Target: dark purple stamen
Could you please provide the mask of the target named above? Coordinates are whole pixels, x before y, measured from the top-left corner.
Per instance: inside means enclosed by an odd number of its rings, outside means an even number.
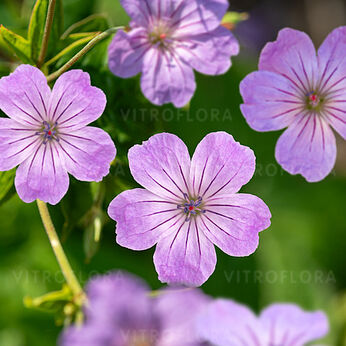
[[[40,131],[36,132],[36,135],[41,135],[43,139],[43,144],[47,144],[48,141],[50,141],[54,140],[59,141],[59,138],[57,133],[57,129],[58,123],[51,124],[44,120],[42,129]]]
[[[187,213],[186,221],[188,221],[190,220],[192,215],[196,215],[200,213],[205,213],[206,211],[201,208],[200,207],[202,203],[202,197],[198,197],[198,199],[196,200],[191,199],[188,195],[189,194],[184,193],[184,198],[186,202],[177,206],[178,209],[182,209],[183,210],[186,215]]]

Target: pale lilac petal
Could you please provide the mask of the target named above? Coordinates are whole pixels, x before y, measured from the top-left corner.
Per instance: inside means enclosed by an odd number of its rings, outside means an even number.
[[[202,338],[216,346],[241,346],[248,345],[265,346],[269,345],[264,332],[257,318],[251,310],[245,306],[226,299],[218,299],[210,304],[197,320],[197,325],[198,331]]]
[[[120,0],[120,2],[122,6],[133,21],[131,24],[134,26],[145,26],[149,25],[150,17],[152,17],[152,10],[150,4],[151,0]]]
[[[324,109],[323,114],[329,123],[339,134],[342,137],[346,140],[346,97],[345,95],[345,100],[340,102],[336,100],[336,101],[332,102]]]
[[[60,129],[71,131],[71,129],[79,129],[98,119],[102,114],[106,105],[106,97],[101,89],[91,86],[89,74],[84,72],[81,70],[71,70],[59,77],[54,86],[51,96],[49,110],[49,120],[54,123],[57,122]]]
[[[172,227],[176,224],[181,217],[180,212],[175,204],[159,197],[144,189],[136,189],[126,191],[117,196],[111,203],[109,207],[108,212],[111,218],[117,221],[116,231],[117,235],[116,241],[121,246],[135,250],[143,250],[148,249],[155,245],[165,232],[169,232]]]
[[[276,147],[276,158],[280,165],[287,171],[292,174],[301,174],[309,182],[317,182],[323,179],[330,173],[334,166],[336,158],[336,143],[334,134],[327,123],[319,116],[314,114],[300,115],[296,120],[281,136]]]
[[[104,177],[108,175],[111,163],[114,159],[116,155],[116,149],[111,138],[106,132],[99,128],[89,126],[82,129],[71,131],[69,134],[68,131],[59,133],[60,139],[56,145],[59,149],[59,153],[64,158],[66,170],[80,181],[101,181]]]
[[[44,202],[54,205],[58,203],[67,192],[69,184],[69,177],[63,165],[63,161],[60,156],[55,144],[48,142],[46,145],[42,144],[36,148],[35,152],[25,161],[21,164],[17,170],[15,181],[15,186],[19,196],[25,203],[30,203],[38,199]]]
[[[190,166],[190,158],[188,150],[183,141],[178,137],[172,134],[162,133],[152,137],[141,145],[137,145],[131,148],[128,155],[131,172],[135,180],[141,185],[153,193],[164,198],[180,202],[184,193],[187,193],[188,187],[187,182]]]
[[[253,195],[241,194],[236,194],[232,195],[227,195],[217,196],[208,200],[203,209],[207,211],[198,220],[198,228],[203,231],[206,236],[217,246],[223,251],[229,255],[234,256],[247,256],[253,253],[257,249],[259,241],[258,233],[266,229],[270,226],[270,222],[271,214],[269,209],[265,203],[259,198]]]
[[[31,128],[29,125],[25,125],[8,118],[0,118],[0,171],[6,171],[15,167],[24,161],[33,153],[38,143],[42,141]]]
[[[161,346],[176,346],[180,345],[187,346],[202,346],[196,327],[196,320],[200,313],[204,310],[211,299],[198,289],[188,289],[179,288],[175,289],[168,289],[162,290],[155,300],[154,311],[160,318],[162,329],[161,338],[159,339],[157,344]]]
[[[145,29],[139,28],[129,31],[131,32],[118,31],[109,47],[108,53],[108,57],[109,68],[114,75],[124,78],[128,78],[137,75],[142,71],[143,63],[143,58],[146,52],[150,47],[148,40],[148,35]]]
[[[229,6],[228,0],[172,0],[172,11],[170,14],[171,20],[170,25],[177,28],[175,33],[175,37],[182,37],[201,34],[215,30],[219,25]]]
[[[292,86],[299,92],[306,94],[313,91],[318,77],[318,71],[316,51],[314,46],[309,36],[303,32],[287,28],[280,31],[277,40],[266,45],[261,54],[259,64],[259,69],[269,71],[275,72],[284,76],[289,80]]]
[[[250,74],[240,83],[240,91],[245,104],[241,105],[241,110],[249,125],[257,131],[269,131],[282,129],[290,125],[294,120],[297,115],[301,114],[305,105],[288,79],[276,73],[265,71],[258,71]]]
[[[0,78],[0,108],[6,115],[20,123],[34,127],[41,126],[44,120],[47,120],[47,115],[48,103],[51,92],[44,74],[38,69],[29,65],[20,65],[13,73],[6,77]]]
[[[210,276],[214,272],[216,263],[216,255],[214,246],[198,228],[195,219],[191,218],[189,222],[185,222],[185,216],[183,215],[175,226],[171,228],[169,234],[158,242],[154,256],[154,262],[157,273],[158,272],[160,281],[171,284],[183,284],[187,286],[201,286]]]
[[[196,87],[195,77],[192,68],[181,60],[179,56],[174,52],[165,51],[158,48],[152,48],[145,54],[143,65],[143,73],[141,79],[141,86],[143,94],[154,104],[161,105],[168,103],[172,103],[179,108],[185,106],[191,99],[195,91]]]
[[[224,132],[216,132],[208,135],[201,141],[197,147],[192,159],[190,178],[192,189],[192,195],[202,197],[204,201],[220,193],[225,194],[230,194],[238,192],[243,185],[249,182],[253,175],[255,170],[255,157],[253,151],[249,148],[241,145],[234,140],[232,136]]]
[[[273,345],[292,346],[300,346],[323,337],[327,334],[329,328],[327,319],[324,313],[320,312],[306,312],[297,306],[290,304],[276,304],[270,306],[261,313],[260,317],[260,321],[262,328],[268,331],[269,337],[269,344]]]
[[[345,54],[346,46],[346,26],[342,26],[332,31],[327,37],[321,46],[318,51],[318,64],[321,76],[319,82],[319,87],[322,92],[334,92],[339,90],[338,94],[342,94],[344,101],[346,98],[346,58]]]
[[[231,66],[231,56],[238,55],[239,51],[239,46],[238,42],[230,31],[220,25],[218,28],[213,31],[186,39],[177,47],[178,54],[192,66],[196,70],[204,74],[211,75],[218,75],[223,74],[228,71]]]

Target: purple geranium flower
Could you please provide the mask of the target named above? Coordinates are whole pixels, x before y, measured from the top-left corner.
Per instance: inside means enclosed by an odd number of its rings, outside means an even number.
[[[225,73],[231,66],[230,57],[239,54],[239,44],[230,31],[220,25],[222,19],[228,8],[228,0],[121,0],[122,5],[132,19],[130,32],[118,31],[109,48],[109,66],[111,71],[119,77],[126,78],[134,76],[142,72],[141,83],[143,94],[153,103],[159,105],[172,102],[176,107],[181,107],[188,103],[195,92],[196,84],[193,69],[208,75],[217,75]]]
[[[198,290],[162,290],[151,297],[149,288],[140,280],[127,274],[113,273],[113,274],[93,279],[87,288],[88,304],[86,311],[86,323],[81,327],[72,327],[67,329],[60,339],[60,346],[140,346],[144,345],[167,346],[202,346],[195,328],[196,318],[209,301],[208,297]]]
[[[209,304],[209,305],[198,318],[197,328],[201,337],[207,340],[216,346],[281,346],[301,346],[307,343],[323,337],[328,333],[329,326],[327,318],[323,312],[306,312],[297,306],[292,304],[274,304],[265,309],[258,317],[247,307],[229,300],[219,299]]]
[[[177,136],[166,133],[155,135],[141,145],[134,146],[129,152],[129,162],[132,175],[145,189],[136,189],[123,192],[114,199],[109,207],[108,213],[117,223],[117,242],[122,246],[135,250],[145,250],[157,244],[154,260],[156,269],[162,282],[185,284],[191,286],[198,286],[204,283],[214,271],[216,263],[216,256],[214,244],[228,254],[234,256],[248,256],[256,250],[259,240],[258,233],[270,226],[270,211],[264,202],[255,196],[246,194],[237,194],[240,188],[252,178],[255,170],[255,157],[252,150],[235,142],[232,136],[224,132],[218,132],[207,135],[198,146],[191,161],[187,147]]]
[[[305,33],[291,29],[283,29],[279,34],[277,41],[267,44],[261,54],[259,65],[259,71],[251,74],[244,79],[240,88],[245,103],[241,108],[246,120],[252,128],[258,131],[269,131],[278,130],[288,127],[279,139],[276,149],[276,158],[280,165],[291,174],[301,174],[310,182],[316,182],[325,178],[332,171],[336,158],[336,142],[331,126],[345,139],[346,133],[346,27],[340,27],[330,34],[319,49],[317,54],[314,46],[311,40]]]
[[[49,87],[45,75],[38,69],[29,65],[21,65],[10,76],[1,78],[0,83],[0,109],[10,118],[0,118],[0,171],[7,171],[19,165],[16,175],[15,184],[18,194],[23,201],[29,203],[37,199],[52,204],[57,204],[67,192],[69,184],[68,173],[72,174],[76,179],[84,181],[99,181],[108,174],[111,161],[115,158],[116,152],[115,146],[107,133],[98,128],[86,126],[100,117],[104,110],[106,103],[106,97],[100,89],[90,86],[90,76],[80,70],[74,70],[64,73],[56,82],[52,92]]]

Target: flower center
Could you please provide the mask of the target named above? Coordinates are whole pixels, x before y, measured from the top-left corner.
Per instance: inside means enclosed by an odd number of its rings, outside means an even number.
[[[54,140],[59,141],[58,132],[58,124],[57,122],[53,124],[46,121],[44,121],[41,128],[41,129],[35,134],[41,136],[43,140],[43,144],[47,144],[48,141],[50,141]]]
[[[182,203],[177,206],[177,208],[183,210],[183,211],[186,215],[186,221],[188,221],[191,219],[192,215],[196,215],[202,214],[206,212],[202,207],[203,207],[203,202],[202,197],[198,197],[197,199],[190,198],[188,194],[184,192],[184,199]]]
[[[306,100],[307,108],[311,110],[318,110],[320,109],[322,105],[324,100],[314,91],[312,91],[306,95]]]
[[[160,21],[156,23],[152,26],[152,27],[149,34],[149,39],[152,44],[157,46],[164,47],[171,42],[170,37],[171,30],[165,21]]]

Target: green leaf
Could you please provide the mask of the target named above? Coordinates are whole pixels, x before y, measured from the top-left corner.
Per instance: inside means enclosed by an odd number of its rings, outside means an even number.
[[[78,22],[77,22],[68,28],[61,38],[65,39],[72,34],[76,33],[95,32],[101,32],[107,30],[109,26],[108,22],[105,16],[104,16],[100,14],[96,14],[88,17]]]
[[[17,170],[13,169],[12,170],[5,172],[0,172],[0,204],[12,196],[14,192],[13,185],[14,183],[14,179],[16,171]]]
[[[33,60],[31,58],[31,47],[30,42],[21,36],[13,32],[6,28],[2,25],[0,25],[0,35],[2,39],[7,45],[10,50],[24,63],[29,64],[33,64]]]
[[[29,27],[28,32],[28,40],[31,46],[31,58],[36,62],[39,56],[43,38],[46,20],[49,2],[49,0],[37,0],[31,15]],[[48,53],[51,53],[59,40],[63,29],[63,15],[62,0],[57,0],[55,7],[55,13],[52,27],[50,37],[48,49]]]

